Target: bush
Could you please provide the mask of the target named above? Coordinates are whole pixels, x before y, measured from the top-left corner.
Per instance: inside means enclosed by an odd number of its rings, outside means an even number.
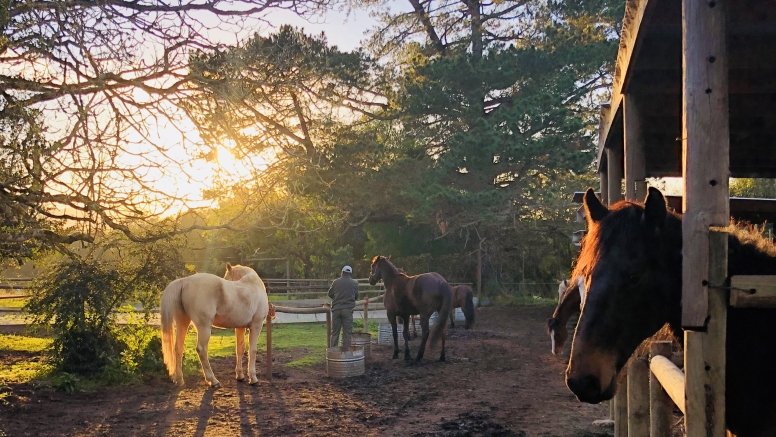
[[[109,383],[118,383],[145,372],[157,372],[162,369],[161,344],[157,331],[146,325],[152,307],[158,300],[160,292],[167,283],[184,272],[184,266],[177,251],[158,243],[154,245],[139,247],[136,252],[126,251],[120,260],[109,262],[90,259],[70,258],[57,264],[34,284],[33,295],[25,307],[32,316],[34,324],[53,330],[54,339],[50,353],[55,370],[64,375],[73,375],[97,378]],[[136,316],[133,308],[126,306],[131,302],[141,302],[146,312],[142,316]],[[120,313],[130,319],[124,327],[117,326],[116,317]],[[64,376],[63,384],[68,392],[77,385]]]

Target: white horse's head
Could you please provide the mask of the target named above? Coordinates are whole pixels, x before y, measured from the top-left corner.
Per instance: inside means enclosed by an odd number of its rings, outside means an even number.
[[[257,273],[251,268],[247,266],[238,265],[234,265],[234,266],[227,262],[224,279],[231,281],[238,281],[247,276],[252,275],[258,278]]]

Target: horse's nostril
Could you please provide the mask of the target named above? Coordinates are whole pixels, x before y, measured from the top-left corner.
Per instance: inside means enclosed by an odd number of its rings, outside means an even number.
[[[582,401],[588,401],[596,398],[601,395],[601,387],[599,379],[592,375],[588,374],[577,378],[568,379],[567,383],[569,388]]]

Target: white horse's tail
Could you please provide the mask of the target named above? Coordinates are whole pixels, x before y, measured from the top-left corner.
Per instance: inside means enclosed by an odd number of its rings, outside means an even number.
[[[167,286],[162,294],[160,305],[161,321],[161,334],[163,358],[170,376],[174,378],[177,367],[178,356],[175,352],[176,336],[173,326],[175,316],[181,308],[181,294],[183,286],[183,281],[177,279]],[[177,335],[185,335],[185,333],[177,333]]]

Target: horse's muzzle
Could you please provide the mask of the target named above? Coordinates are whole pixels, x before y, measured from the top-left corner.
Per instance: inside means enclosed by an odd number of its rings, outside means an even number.
[[[579,401],[587,403],[596,404],[613,398],[616,387],[616,382],[614,378],[609,382],[607,387],[603,391],[600,380],[592,374],[587,374],[574,378],[567,378],[566,382],[568,387],[576,396]]]
[[[373,286],[377,284],[377,279],[376,279],[372,276],[370,276],[369,279],[369,284]]]

